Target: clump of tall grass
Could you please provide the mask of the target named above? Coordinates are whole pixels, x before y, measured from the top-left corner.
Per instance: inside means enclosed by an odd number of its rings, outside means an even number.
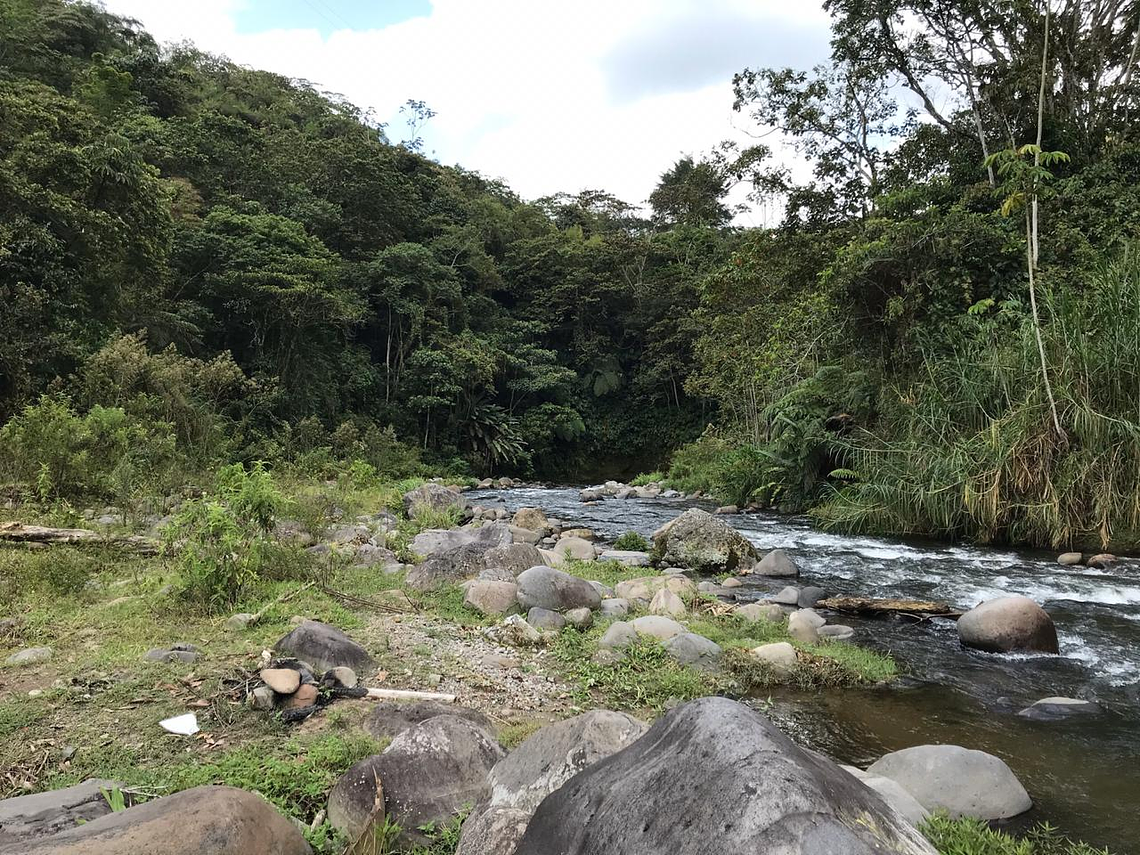
[[[1042,293],[1047,320],[1043,334],[1062,430],[1059,435],[1053,426],[1042,382],[1032,327],[1022,305],[976,306],[946,342],[939,343],[939,358],[925,361],[923,375],[882,394],[878,426],[838,440],[838,451],[856,478],[838,489],[812,512],[824,525],[835,528],[899,534],[918,533],[1053,546],[1133,543],[1140,534],[1140,259],[1130,252],[1100,265],[1082,290],[1056,281]]]

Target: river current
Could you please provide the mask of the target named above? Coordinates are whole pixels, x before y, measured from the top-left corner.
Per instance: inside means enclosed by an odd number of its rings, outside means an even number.
[[[1035,801],[1035,810],[1013,822],[1016,826],[1046,820],[1073,835],[1122,855],[1140,855],[1140,560],[1121,560],[1106,570],[1059,566],[1052,553],[827,533],[800,518],[761,513],[721,517],[764,551],[782,547],[791,554],[802,571],[799,581],[746,578],[737,600],[761,599],[788,584],[818,585],[829,593],[939,600],[964,610],[993,597],[1016,594],[1032,597],[1052,615],[1058,631],[1061,655],[989,654],[962,648],[952,620],[861,620],[833,614],[829,621],[853,625],[858,643],[893,654],[903,674],[890,688],[828,693],[780,693],[756,701],[794,738],[843,762],[865,766],[885,752],[923,743],[952,743],[1000,755],[1018,775]],[[570,525],[591,527],[602,541],[634,530],[646,537],[688,507],[710,505],[683,499],[608,499],[599,504],[581,504],[576,487],[473,491],[468,498],[483,506],[537,507]],[[1089,699],[1104,707],[1104,715],[1048,724],[1017,717],[1017,711],[1042,697],[1060,695]]]

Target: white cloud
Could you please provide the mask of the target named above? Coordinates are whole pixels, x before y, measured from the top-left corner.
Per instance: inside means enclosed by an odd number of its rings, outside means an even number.
[[[341,29],[325,37],[315,30],[274,30],[239,34],[233,16],[245,0],[105,0],[109,10],[139,19],[160,41],[192,40],[200,47],[243,64],[314,82],[391,121],[390,136],[399,140],[403,128],[397,109],[408,98],[424,99],[437,113],[425,133],[428,150],[441,160],[505,179],[522,196],[532,198],[563,190],[603,188],[633,203],[645,200],[659,176],[681,153],[704,151],[726,138],[746,139],[733,122],[745,127],[748,120],[731,112],[731,72],[745,65],[790,64],[809,66],[821,60],[826,49],[827,19],[817,3],[795,4],[763,0],[580,0],[576,4],[547,0],[433,0],[432,14],[379,29]]]

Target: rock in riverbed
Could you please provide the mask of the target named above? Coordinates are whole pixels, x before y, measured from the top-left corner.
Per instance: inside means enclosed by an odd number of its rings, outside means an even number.
[[[966,613],[958,620],[957,627],[961,642],[967,646],[990,652],[1033,651],[1057,654],[1059,650],[1056,629],[1050,616],[1031,599],[1021,596],[999,598],[981,603]]]
[[[1049,722],[1078,717],[1082,717],[1099,714],[1102,710],[1096,703],[1075,698],[1061,697],[1049,697],[1037,701],[1028,707],[1020,711],[1017,715],[1036,721]]]
[[[537,606],[555,611],[584,607],[595,609],[600,605],[601,597],[597,590],[587,581],[550,567],[538,566],[527,569],[517,577],[518,590],[517,600],[525,610]]]
[[[691,507],[678,517],[658,529],[653,535],[655,546],[667,565],[686,567],[702,572],[724,572],[751,565],[757,558],[756,550],[749,541],[731,527],[707,512]]]

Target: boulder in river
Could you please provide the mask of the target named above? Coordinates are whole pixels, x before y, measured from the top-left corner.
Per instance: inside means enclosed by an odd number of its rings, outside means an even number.
[[[957,624],[960,641],[967,646],[990,652],[1031,651],[1057,654],[1058,650],[1057,632],[1049,614],[1031,599],[1021,596],[1013,596],[994,599],[980,604],[961,616]]]
[[[840,853],[847,855],[934,855],[935,850],[908,823],[890,809],[875,794],[829,760],[797,746],[760,713],[728,699],[709,697],[683,704],[665,715],[631,746],[586,769],[541,802],[514,855],[614,855],[738,853],[753,855]]]
[[[760,561],[753,566],[751,572],[756,575],[772,577],[796,577],[800,574],[798,567],[788,554],[782,549],[775,549],[766,554]]]
[[[1018,716],[1037,721],[1050,722],[1079,717],[1085,717],[1099,714],[1102,710],[1096,703],[1076,698],[1062,697],[1048,697],[1037,701],[1019,712]]]
[[[1080,565],[1083,561],[1083,555],[1079,552],[1067,552],[1059,555],[1057,559],[1057,563],[1063,566],[1071,566]]]
[[[655,546],[666,565],[685,567],[702,572],[722,572],[753,565],[758,555],[752,544],[737,531],[707,512],[696,508],[690,508],[673,520],[658,529],[653,535]]]
[[[847,771],[879,794],[881,798],[912,825],[918,826],[929,817],[929,811],[925,808],[906,790],[894,780],[877,775],[872,775],[856,767],[841,765],[843,769]]]
[[[985,820],[1005,819],[1022,813],[1032,808],[1032,801],[1022,785],[1004,761],[988,753],[952,745],[923,745],[888,753],[867,769],[868,773],[889,778],[897,782],[930,811],[946,811],[951,818],[970,817]]]
[[[512,524],[518,527],[544,533],[550,530],[550,523],[544,512],[537,508],[529,508],[525,507],[519,509],[514,515],[512,519]]]
[[[608,549],[602,551],[599,557],[600,561],[615,561],[624,565],[632,567],[648,567],[651,563],[651,558],[648,552],[629,550],[618,550]]]

